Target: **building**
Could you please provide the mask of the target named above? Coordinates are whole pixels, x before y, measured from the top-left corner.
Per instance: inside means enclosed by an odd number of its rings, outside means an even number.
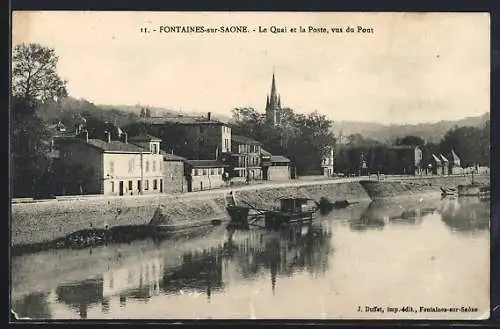
[[[275,78],[274,72],[273,72],[271,88],[270,95],[269,93],[266,100],[266,104],[265,111],[266,121],[274,126],[281,124],[281,101],[280,97],[277,93]]]
[[[443,154],[439,154],[439,156],[442,162],[442,170],[441,174],[444,175],[448,175],[450,164],[449,160],[445,157],[444,156]]]
[[[140,123],[131,125],[127,129],[130,133],[139,134],[145,131],[149,134],[162,137],[163,142],[163,149],[187,159],[198,159],[202,160],[211,159],[215,159],[220,160],[222,154],[231,152],[231,128],[226,124],[218,120],[213,120],[210,111],[206,117],[187,117],[183,116],[169,117],[153,117],[148,119],[148,123]]]
[[[262,144],[259,142],[244,136],[232,135],[231,140],[231,152],[223,156],[222,161],[229,166],[229,174],[232,182],[258,180],[262,180],[261,151]]]
[[[120,195],[129,195],[163,193],[164,181],[162,167],[163,157],[159,152],[159,140],[154,138],[149,141],[137,141],[138,145],[128,142],[126,134],[123,141],[112,140],[109,132],[107,140],[93,139],[88,139],[88,132],[84,131],[83,136],[78,142],[72,143],[61,148],[61,163],[69,170],[82,170],[83,175],[78,172],[77,176],[81,178],[79,184],[85,186],[84,192],[80,186],[80,193],[89,194]]]
[[[406,175],[420,175],[423,173],[422,168],[422,152],[419,146],[412,146],[400,145],[398,146],[393,146],[389,147],[388,152],[388,162],[387,160],[388,167],[386,172],[387,174]]]
[[[278,155],[271,155],[270,160],[271,164],[268,168],[267,175],[268,180],[278,181],[289,180],[291,179],[290,160],[284,156]]]
[[[442,175],[444,171],[444,168],[443,163],[441,158],[434,154],[432,154],[431,161],[431,163],[429,164],[431,172],[435,175]]]
[[[187,181],[184,172],[184,168],[186,159],[173,154],[169,154],[163,151],[160,151],[163,157],[163,170],[165,186],[164,189],[165,193],[174,193],[187,192]]]
[[[190,192],[214,189],[223,187],[227,184],[224,179],[224,173],[227,166],[220,161],[216,160],[186,160],[185,165],[185,173],[187,184],[187,191]]]
[[[449,173],[450,175],[463,174],[464,172],[464,170],[461,165],[461,160],[458,156],[453,149],[452,149],[450,153],[450,158],[451,160],[449,164]]]
[[[323,168],[323,176],[328,177],[332,177],[334,174],[334,161],[335,163],[334,154],[334,148],[330,147],[325,154],[322,159],[321,167]]]

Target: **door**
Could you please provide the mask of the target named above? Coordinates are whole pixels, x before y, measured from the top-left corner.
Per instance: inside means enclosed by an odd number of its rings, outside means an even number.
[[[160,187],[159,185],[160,189],[160,193],[163,193],[163,181],[164,180],[160,179]]]
[[[121,181],[119,183],[119,195],[122,196],[123,196],[124,192],[124,183],[125,182]]]
[[[142,183],[139,179],[137,182],[138,190],[138,192],[141,193],[142,191]]]

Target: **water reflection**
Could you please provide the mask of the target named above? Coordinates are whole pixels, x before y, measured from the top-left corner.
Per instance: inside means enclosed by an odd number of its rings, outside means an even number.
[[[388,200],[377,200],[369,204],[359,218],[350,221],[350,228],[355,231],[376,230],[382,229],[387,225],[392,224],[417,225],[421,224],[424,216],[434,213],[439,207],[441,200],[439,199],[429,199],[424,202],[422,199],[412,198],[397,200],[396,202]]]
[[[490,221],[490,209],[489,202],[486,202],[476,197],[468,197],[466,198],[455,198],[443,200],[440,211],[441,213],[443,222],[453,231],[466,232],[474,232],[489,229]]]
[[[339,285],[336,272],[353,265],[347,257],[339,255],[336,240],[344,253],[352,243],[369,243],[386,233],[394,241],[394,234],[404,234],[406,238],[413,237],[419,241],[433,234],[440,234],[435,224],[455,232],[487,230],[489,223],[489,204],[476,199],[461,199],[424,201],[418,200],[407,200],[396,203],[387,201],[373,202],[367,205],[335,211],[315,222],[278,231],[269,231],[258,229],[246,231],[222,230],[210,239],[196,241],[191,245],[189,240],[167,245],[142,242],[136,246],[117,245],[114,249],[94,249],[92,255],[85,256],[93,259],[101,257],[103,263],[108,265],[84,280],[71,278],[60,284],[52,291],[28,295],[13,302],[13,308],[19,315],[34,318],[57,318],[59,313],[67,317],[84,319],[103,316],[112,317],[121,309],[132,312],[165,297],[171,298],[166,303],[176,303],[176,299],[190,294],[213,305],[216,295],[229,296],[243,283],[256,282],[271,294],[279,291],[280,282],[294,280],[302,274],[309,275],[313,281],[323,276]],[[58,263],[74,262],[75,256],[69,253],[59,255]],[[118,264],[107,259],[117,251],[124,255]],[[25,272],[22,280],[37,281],[37,274]],[[333,269],[331,263],[337,259],[341,265]],[[23,259],[23,263],[34,259],[34,255]],[[432,225],[420,225],[428,219]],[[83,253],[77,258],[84,264]],[[418,230],[407,230],[402,224]],[[372,244],[361,248],[374,248]],[[374,277],[377,270],[371,267]],[[333,244],[337,249],[337,253],[333,252]],[[324,288],[318,286],[318,293]],[[356,237],[369,237],[363,240]],[[54,266],[54,274],[58,266]]]

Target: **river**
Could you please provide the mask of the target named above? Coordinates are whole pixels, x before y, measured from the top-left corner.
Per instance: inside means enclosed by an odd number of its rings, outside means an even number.
[[[196,235],[160,242],[147,239],[128,243],[81,249],[63,249],[13,256],[11,267],[12,275],[11,287],[12,307],[18,316],[36,319],[270,319],[362,319],[366,318],[483,319],[489,317],[489,232],[490,204],[473,198],[439,200],[405,199],[354,205],[317,218],[311,225],[295,227],[279,232],[269,232],[262,229],[230,232],[221,226]],[[445,312],[431,308],[458,308]]]

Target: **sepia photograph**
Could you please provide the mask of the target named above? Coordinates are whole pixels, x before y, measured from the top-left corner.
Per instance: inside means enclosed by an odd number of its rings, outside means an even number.
[[[481,320],[490,318],[490,18],[489,13],[315,12],[12,11],[11,30],[10,165],[10,303],[11,321],[90,320],[268,319],[349,320]]]

